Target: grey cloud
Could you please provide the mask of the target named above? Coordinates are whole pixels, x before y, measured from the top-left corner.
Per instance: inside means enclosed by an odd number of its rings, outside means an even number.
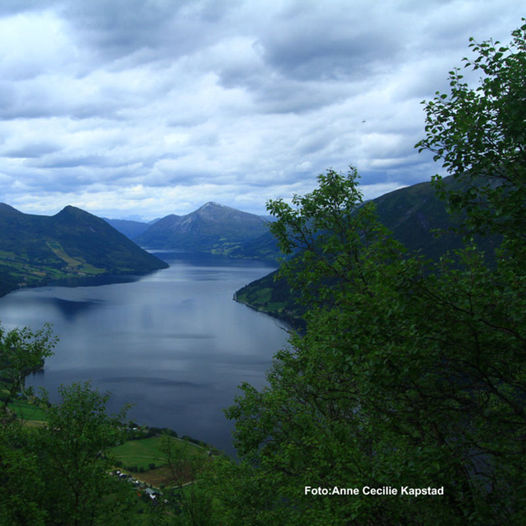
[[[152,217],[184,207],[186,212],[211,199],[248,203],[260,214],[268,197],[310,191],[316,183],[316,175],[331,167],[344,172],[349,164],[357,164],[363,184],[386,188],[425,180],[439,169],[428,154],[418,155],[412,147],[423,133],[424,117],[419,101],[433,96],[435,89],[447,90],[447,72],[468,54],[467,36],[506,38],[520,23],[521,8],[515,0],[498,0],[481,3],[474,0],[439,1],[391,0],[376,3],[365,0],[320,2],[316,0],[284,0],[279,2],[218,0],[69,0],[16,2],[8,0],[0,4],[0,16],[6,25],[0,55],[0,174],[6,202],[30,204],[39,211],[70,199],[104,209],[114,217],[136,213]],[[17,43],[25,42],[27,47],[16,53]]]
[[[313,79],[328,80],[354,78],[371,70],[377,60],[387,63],[395,58],[403,43],[399,37],[400,27],[396,30],[377,14],[372,4],[364,4],[351,9],[344,3],[313,4],[306,2],[303,7],[296,6],[283,14],[283,18],[277,18],[258,41],[258,45],[266,62],[284,75],[303,80]],[[366,23],[369,15],[374,23]]]
[[[88,156],[76,157],[67,157],[49,158],[28,163],[31,166],[42,168],[69,168],[89,166],[98,166],[100,167],[115,166],[115,163],[111,161],[108,157],[99,155],[86,155]]]
[[[295,146],[298,153],[304,156],[314,154],[323,150],[330,142],[333,137],[329,130],[321,129],[309,129],[307,133],[302,134],[299,138]]]
[[[280,74],[274,74],[262,72],[255,74],[248,73],[244,77],[239,70],[231,77],[228,72],[222,71],[221,76],[221,83],[227,87],[234,86],[241,86],[249,90],[253,97],[259,111],[266,113],[302,113],[315,110],[342,100],[348,96],[348,87],[340,83],[324,84],[320,82],[303,82],[285,77]]]
[[[319,80],[336,80],[363,75],[374,66],[375,62],[380,56],[385,59],[394,55],[396,48],[387,36],[361,34],[336,36],[326,35],[324,30],[316,39],[317,32],[310,28],[305,28],[305,32],[270,37],[266,41],[262,42],[264,59],[272,66],[277,68],[282,74],[302,80],[314,79]],[[373,39],[377,40],[374,46],[371,45]]]
[[[117,0],[110,2],[103,0],[91,0],[87,2],[64,2],[62,11],[84,43],[91,47],[98,61],[110,61],[118,68],[118,61],[133,56],[133,62],[138,64],[168,59],[173,60],[189,54],[213,41],[223,28],[218,23],[228,11],[237,7],[235,2],[222,2],[183,0],[177,2],[158,0]]]
[[[12,158],[38,158],[43,156],[47,154],[53,153],[60,150],[60,146],[55,144],[42,142],[43,143],[38,143],[28,144],[21,147],[5,151],[1,155],[5,157]]]
[[[22,2],[19,0],[3,0],[0,4],[0,16],[10,16],[30,11],[38,11],[43,8],[43,4],[41,0],[25,0]],[[48,8],[52,7],[56,2],[52,0],[48,0],[46,7]]]
[[[59,117],[69,117],[73,119],[88,119],[102,115],[107,119],[119,120],[118,110],[111,105],[103,101],[96,103],[84,103],[80,101],[72,106],[67,104],[61,105],[59,101],[33,100],[15,100],[11,106],[0,108],[0,119],[5,120],[30,119],[41,119]]]
[[[282,85],[275,84],[259,91],[256,96],[256,101],[258,102],[259,110],[265,113],[294,113],[298,114],[315,110],[335,103],[345,98],[345,94],[334,94],[333,90],[320,87],[300,85],[295,86],[289,85],[286,82]]]
[[[116,0],[109,2],[102,0],[92,0],[88,2],[64,2],[61,11],[80,34],[93,45],[97,45],[106,49],[110,55],[117,56],[128,53],[142,47],[152,47],[163,38],[165,28],[170,18],[171,10],[174,15],[176,10],[181,8],[184,3],[172,4],[174,9],[167,9],[167,3],[161,2],[146,2],[139,0]]]

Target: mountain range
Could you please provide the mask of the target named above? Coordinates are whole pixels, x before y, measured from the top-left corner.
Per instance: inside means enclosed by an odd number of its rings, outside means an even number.
[[[166,267],[165,263],[137,246],[202,254],[215,254],[236,258],[278,261],[281,255],[277,243],[269,229],[269,219],[212,202],[208,202],[195,211],[185,215],[169,215],[149,223],[125,220],[108,219],[104,220],[70,205],[54,216],[41,216],[24,214],[6,204],[0,204],[0,295],[22,286],[35,286],[53,282],[95,281],[112,276],[139,274]],[[458,248],[462,245],[461,237],[450,230],[454,224],[431,183],[421,183],[388,193],[374,200],[379,218],[410,251],[420,251],[423,255],[436,259],[447,250]],[[236,292],[236,299],[252,307],[282,318],[297,319],[299,311],[286,284],[269,275]],[[495,239],[487,238],[479,241],[489,253],[496,243]],[[433,234],[438,228],[444,232],[440,237]]]
[[[187,215],[169,215],[149,223],[120,220],[107,220],[113,226],[141,246],[156,249],[170,249],[178,251],[224,255],[232,258],[265,260],[277,262],[281,255],[277,242],[268,227],[272,219],[245,212],[213,202],[209,202]],[[380,221],[392,231],[394,236],[410,250],[419,250],[428,257],[438,258],[445,250],[459,248],[462,244],[461,237],[447,230],[453,225],[444,204],[435,194],[434,188],[430,182],[424,182],[394,191],[373,199]],[[444,231],[440,237],[433,235],[436,229]],[[450,180],[446,178],[446,184],[451,184]]]
[[[100,282],[118,277],[142,274],[168,267],[166,263],[142,249],[103,220],[78,208],[68,206],[54,216],[45,216],[25,214],[6,204],[0,204],[0,295],[20,287],[45,285],[51,283],[75,284]]]

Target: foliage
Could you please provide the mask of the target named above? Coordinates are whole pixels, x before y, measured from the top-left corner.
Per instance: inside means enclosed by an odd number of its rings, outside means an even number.
[[[462,235],[458,231],[463,224],[462,217],[453,217],[447,214],[445,203],[438,197],[435,186],[432,182],[424,182],[381,195],[372,201],[380,222],[392,232],[393,238],[402,243],[409,252],[417,252],[428,258],[437,260],[448,251],[456,250],[463,247]],[[274,272],[247,285],[235,293],[235,299],[259,311],[266,312],[286,322],[293,327],[300,330],[304,328],[304,319],[305,307],[298,304],[298,294],[292,293],[285,278],[279,279]],[[490,262],[495,247],[500,244],[501,238],[497,235],[475,235],[474,239],[478,247],[485,251]],[[443,179],[443,187],[447,192],[459,186],[452,176]]]
[[[303,198],[295,198],[296,210],[282,202],[269,205],[278,215],[276,230],[286,242],[284,250],[299,246],[304,250],[283,268],[310,306],[305,337],[294,336],[291,348],[277,353],[274,367],[268,375],[268,387],[259,392],[247,384],[227,416],[236,420],[235,443],[242,458],[256,468],[239,468],[239,473],[254,470],[240,485],[244,503],[253,501],[257,511],[245,524],[298,524],[308,519],[310,524],[463,524],[467,522],[497,524],[503,519],[519,524],[524,503],[524,437],[526,422],[520,402],[526,390],[526,364],[523,358],[526,321],[524,278],[506,258],[495,271],[486,269],[483,255],[473,246],[458,252],[462,265],[444,258],[436,265],[407,255],[375,220],[372,208],[360,205],[354,170],[346,177],[330,171],[319,178],[320,188]],[[413,500],[401,497],[305,497],[304,486],[325,487],[444,487],[444,496]],[[324,214],[330,217],[316,223]]]
[[[15,421],[9,422],[0,427],[0,489],[2,496],[0,503],[0,524],[73,525],[134,524],[138,510],[136,497],[129,487],[109,474],[113,462],[106,454],[108,449],[123,438],[123,433],[120,421],[123,413],[114,417],[108,415],[106,411],[107,396],[91,390],[88,384],[60,387],[61,405],[46,404],[45,415],[47,425],[36,428],[28,428]]]
[[[104,507],[104,499],[112,482],[108,474],[113,462],[105,455],[109,448],[122,441],[124,434],[120,423],[123,419],[125,413],[112,417],[106,413],[107,396],[91,389],[88,384],[73,384],[67,387],[62,386],[58,389],[62,400],[59,405],[49,405],[46,411],[47,426],[36,431],[37,452],[41,469],[46,473],[47,489],[55,496],[49,504],[50,512],[55,518],[56,524],[94,524],[94,518],[110,511]]]
[[[477,89],[472,89],[457,67],[452,70],[449,77],[451,90],[449,94],[437,92],[434,99],[426,103],[426,137],[416,145],[420,151],[426,149],[435,153],[435,160],[442,160],[444,168],[463,184],[457,189],[443,192],[453,210],[467,212],[467,224],[472,230],[505,233],[524,242],[526,229],[526,151],[525,147],[526,129],[526,23],[512,33],[513,39],[509,45],[503,45],[498,41],[486,41],[479,44],[470,38],[470,47],[477,55],[474,61],[464,57],[464,67],[484,74]]]
[[[201,487],[199,483],[193,483],[177,490],[171,504],[173,511],[167,519],[166,524],[173,526],[215,526],[222,523],[218,519],[213,510],[212,500],[212,496],[208,489]]]
[[[0,500],[0,525],[4,526],[15,525],[27,525],[44,526],[48,517],[46,510],[40,505],[45,489],[45,481],[39,468],[37,458],[30,444],[31,437],[18,421],[9,421],[0,426],[0,489],[2,496]]]
[[[371,257],[373,253],[381,252],[386,259],[391,259],[401,252],[402,247],[388,237],[388,231],[377,221],[373,203],[363,204],[362,197],[357,187],[357,171],[352,167],[345,178],[331,169],[319,176],[319,188],[304,196],[294,196],[292,202],[296,209],[281,200],[268,202],[268,211],[280,219],[271,224],[271,230],[277,238],[283,252],[287,255],[296,254],[282,265],[281,275],[285,276],[293,291],[300,295],[300,300],[311,307],[332,305],[342,301],[340,284],[351,282],[359,287],[365,283],[360,269],[363,258]]]
[[[52,352],[57,340],[52,334],[51,327],[47,324],[37,331],[33,331],[26,327],[22,328],[17,328],[7,331],[0,326],[0,387],[3,383],[2,400],[3,404],[2,411],[6,414],[8,405],[18,393],[23,393],[25,389],[25,378],[29,375],[42,367],[45,359],[53,354]]]
[[[478,89],[472,90],[453,71],[451,96],[439,95],[428,107],[427,137],[418,146],[436,150],[454,177],[456,183],[442,191],[452,208],[463,209],[468,234],[490,232],[502,235],[502,247],[496,251],[495,266],[487,267],[485,255],[466,237],[465,247],[441,258],[437,264],[406,253],[376,220],[373,207],[362,203],[354,168],[345,176],[330,170],[319,178],[319,188],[305,196],[295,196],[291,206],[281,201],[269,202],[269,209],[279,219],[271,226],[286,254],[301,251],[281,270],[308,307],[306,334],[291,338],[291,347],[278,353],[268,377],[268,386],[260,391],[247,384],[227,415],[236,421],[235,442],[243,463],[224,475],[237,490],[222,493],[231,523],[256,524],[481,524],[526,523],[526,471],[523,461],[525,456],[526,416],[523,401],[526,394],[526,260],[523,246],[524,196],[524,27],[515,32],[510,48],[496,48],[491,42],[472,46],[479,56],[474,62],[486,75]],[[400,496],[305,496],[304,486],[331,488],[393,487],[444,488],[444,496],[411,498]]]
[[[110,475],[115,463],[111,454],[125,438],[128,428],[123,425],[125,410],[111,417],[107,412],[108,396],[91,389],[88,383],[59,387],[60,404],[50,404],[46,392],[38,402],[38,407],[19,401],[9,404],[9,408],[33,418],[38,417],[41,425],[28,427],[9,413],[0,422],[0,525],[92,525],[169,524],[176,511],[183,524],[204,524],[212,501],[200,491],[191,491],[178,498],[172,507],[147,498],[144,503],[129,484]],[[23,380],[30,370],[41,367],[55,340],[47,326],[36,334],[26,328],[2,333],[2,360],[4,380],[17,385],[17,389],[11,389],[6,397],[20,390]],[[164,435],[172,446],[177,445],[178,461],[185,470],[179,475],[194,478],[204,464],[205,450],[192,444],[174,438],[175,432]],[[164,454],[159,448],[162,437],[133,441],[151,448],[163,462]]]

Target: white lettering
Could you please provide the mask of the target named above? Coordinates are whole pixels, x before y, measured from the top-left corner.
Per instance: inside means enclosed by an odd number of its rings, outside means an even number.
[[[357,488],[341,488],[334,486],[336,487],[333,487],[331,495],[359,495],[359,489]]]

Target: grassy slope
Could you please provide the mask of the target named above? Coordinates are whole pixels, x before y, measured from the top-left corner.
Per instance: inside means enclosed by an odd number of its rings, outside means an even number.
[[[25,421],[34,422],[43,422],[45,418],[45,414],[44,410],[37,406],[24,401],[15,401],[8,406],[17,416],[19,418]]]

